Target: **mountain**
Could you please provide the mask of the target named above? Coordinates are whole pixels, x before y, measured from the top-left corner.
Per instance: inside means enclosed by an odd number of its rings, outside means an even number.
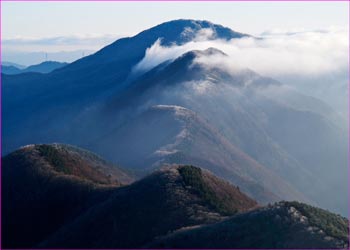
[[[140,246],[157,236],[182,227],[189,225],[217,222],[231,215],[257,207],[257,202],[242,193],[240,189],[214,176],[209,172],[193,166],[175,166],[164,168],[128,186],[133,179],[124,171],[110,164],[88,151],[68,145],[56,144],[48,145],[29,145],[3,157],[3,232],[4,246],[12,248],[41,246],[66,247],[125,247]]]
[[[27,72],[32,72],[45,73],[49,73],[55,70],[63,67],[67,65],[68,65],[68,63],[51,61],[46,61],[39,64],[29,66],[22,71]]]
[[[3,232],[3,246],[10,248],[27,248],[37,244],[63,225],[73,219],[89,207],[108,198],[112,193],[114,188],[130,183],[133,179],[124,171],[108,163],[90,152],[72,146],[57,144],[28,145],[2,158],[2,228],[7,228]]]
[[[23,69],[27,67],[26,66],[19,64],[7,61],[2,61],[1,64],[3,66],[11,66],[15,67],[19,69]]]
[[[225,66],[226,54],[213,47],[202,51],[188,51],[179,57],[164,62],[144,72],[135,72],[135,68],[146,55],[146,50],[157,42],[169,49],[173,45],[182,45],[194,40],[203,33],[210,34],[203,38],[208,40],[219,39],[223,40],[238,39],[249,36],[206,21],[176,20],[155,26],[132,37],[120,39],[94,54],[47,74],[32,73],[2,76],[3,110],[3,153],[8,153],[20,146],[33,143],[44,143],[61,142],[80,146],[98,153],[112,162],[134,167],[143,173],[158,168],[157,161],[165,164],[189,162],[200,165],[223,177],[229,169],[228,181],[249,180],[242,188],[259,201],[270,202],[280,199],[299,199],[344,214],[348,211],[347,199],[343,196],[347,191],[347,131],[341,126],[335,112],[321,101],[302,94],[271,78],[259,75],[251,70]],[[173,149],[178,150],[183,158],[179,162],[178,154],[159,154],[177,139],[171,137],[178,135],[184,125],[144,125],[148,110],[162,106],[182,107],[199,116],[199,120],[192,119],[188,125],[200,132],[191,132],[183,145],[174,145]],[[141,149],[132,153],[118,154],[118,150],[126,152],[121,141],[130,149]],[[137,124],[132,121],[139,121],[147,130],[147,136]],[[130,134],[130,141],[126,140],[120,129]],[[258,183],[261,193],[252,193]],[[167,121],[180,119],[171,114]],[[152,112],[161,118],[165,112]],[[192,147],[195,157],[187,153]],[[214,151],[213,148],[222,148],[223,152]],[[147,144],[139,145],[144,138]],[[163,142],[159,139],[160,135],[164,136]],[[192,135],[196,139],[189,143]],[[251,166],[245,170],[244,164]],[[253,186],[248,189],[248,182]],[[223,62],[215,64],[219,59]]]
[[[161,168],[135,182],[129,183],[133,180],[125,171],[108,163],[93,153],[73,146],[58,144],[27,145],[3,158],[3,189],[2,232],[3,246],[10,248],[147,248],[202,248],[272,247],[313,248],[343,248],[348,246],[348,220],[338,215],[299,202],[282,202],[263,207],[241,191],[241,188],[215,176],[208,171],[191,165],[173,165]]]
[[[18,68],[14,66],[3,66],[2,64],[1,69],[1,73],[8,74],[18,74],[22,72],[21,69]]]
[[[2,65],[1,68],[1,72],[5,74],[11,75],[29,72],[46,73],[44,74],[49,73],[55,70],[65,66],[69,64],[68,63],[64,63],[52,61],[46,61],[36,65],[33,65],[23,68],[22,69],[15,66],[8,66]]]
[[[209,173],[193,166],[174,166],[170,168],[162,169],[127,187],[117,190],[110,199],[93,207],[74,221],[61,229],[38,246],[48,248],[54,247],[67,248],[137,248],[158,236],[185,226],[212,223],[221,220],[227,216],[256,207],[257,203],[239,191],[239,189],[215,177]]]
[[[113,134],[120,129],[129,126],[129,148],[139,149],[143,152],[137,145],[143,136],[142,131],[143,127],[139,127],[141,133],[131,130],[136,127],[126,121],[134,118],[135,114],[154,105],[177,105],[192,110],[218,131],[228,141],[240,149],[259,163],[278,175],[300,192],[316,203],[338,212],[346,213],[347,201],[341,193],[346,192],[347,152],[346,132],[338,124],[336,114],[327,105],[316,99],[301,94],[270,78],[263,77],[250,70],[239,70],[231,72],[216,66],[212,67],[197,63],[200,58],[209,58],[213,55],[226,56],[221,52],[211,48],[205,51],[192,51],[185,54],[171,62],[162,64],[146,73],[130,84],[126,90],[113,96],[107,103],[105,109],[105,116],[114,118],[106,123],[115,126],[105,127],[105,136],[118,140]],[[166,125],[161,128],[150,130],[147,134],[148,141],[144,145],[149,148],[148,154],[154,153],[154,148],[150,141],[156,141],[159,133],[164,130],[171,132],[171,126]],[[100,150],[101,154],[111,160],[120,161],[127,165],[132,166],[134,158],[127,160],[128,154],[124,154],[122,159],[117,155],[111,158],[111,152]],[[213,158],[212,150],[204,149],[204,158]],[[104,146],[98,143],[93,150],[98,150]],[[104,147],[109,147],[112,142],[105,141]],[[148,156],[144,155],[138,159],[146,160]],[[163,147],[171,142],[164,140]],[[148,123],[140,119],[138,124]],[[196,139],[192,142],[200,144],[200,140]],[[250,177],[255,181],[260,177]],[[252,195],[261,202],[260,197]],[[330,174],[330,165],[334,171]],[[133,137],[134,132],[139,137]],[[291,198],[284,195],[284,199]],[[120,140],[126,140],[122,136]]]
[[[152,107],[114,131],[106,133],[106,135],[97,145],[98,152],[102,152],[109,159],[116,159],[120,164],[139,169],[155,169],[167,164],[189,164],[198,165],[210,170],[215,174],[240,186],[243,191],[261,203],[266,203],[280,200],[284,197],[290,199],[307,200],[302,193],[295,190],[292,186],[269,169],[261,165],[225,139],[220,133],[198,114],[181,106],[161,105]],[[120,142],[115,145],[115,141]],[[118,156],[114,153],[118,151]],[[207,156],[210,151],[210,157]]]
[[[287,248],[291,249],[300,248],[343,248],[345,249],[349,247],[348,238],[348,219],[331,213],[327,211],[304,204],[296,202],[281,202],[272,206],[261,208],[245,213],[238,215],[219,223],[203,226],[184,228],[156,240],[146,246],[152,248],[216,248],[272,248],[283,249]]]
[[[13,76],[3,75],[3,103],[5,120],[3,125],[5,142],[3,149],[6,154],[21,146],[35,142],[52,142],[53,137],[58,138],[53,141],[62,141],[63,134],[57,137],[57,133],[49,135],[30,135],[23,131],[30,128],[56,126],[51,124],[54,119],[53,114],[62,114],[62,124],[78,118],[83,110],[92,109],[112,92],[121,87],[123,81],[127,79],[133,68],[144,56],[146,49],[156,42],[162,36],[162,44],[171,44],[176,38],[178,44],[183,44],[203,28],[212,28],[216,38],[227,39],[247,36],[233,31],[220,25],[216,25],[206,21],[182,20],[176,20],[159,25],[130,38],[122,38],[92,55],[85,57],[49,74],[41,75],[17,75]],[[12,137],[14,130],[18,132],[18,140]],[[64,138],[64,143],[81,144],[73,141],[68,141]],[[191,32],[184,36],[184,30],[193,30]],[[32,110],[36,110],[37,115],[33,114]],[[60,129],[67,127],[60,124]],[[26,103],[26,105],[18,105],[18,103]],[[18,120],[23,121],[18,124]]]
[[[3,124],[5,141],[3,149],[6,154],[21,146],[35,142],[46,142],[59,141],[67,143],[84,145],[75,141],[69,141],[70,135],[63,139],[64,134],[57,137],[58,132],[41,135],[40,131],[34,135],[27,134],[24,130],[40,127],[57,127],[61,130],[70,125],[61,125],[77,119],[82,115],[82,111],[92,110],[118,89],[123,87],[123,83],[128,77],[134,67],[145,55],[146,50],[160,38],[162,38],[162,44],[170,44],[176,39],[176,44],[182,44],[194,37],[201,30],[210,28],[214,30],[212,38],[229,39],[247,36],[245,35],[206,21],[182,20],[176,20],[159,25],[130,38],[120,39],[92,55],[83,58],[49,74],[43,75],[36,75],[32,74],[11,76],[3,75],[3,103],[5,119]],[[62,114],[62,124],[57,125],[53,114]],[[12,131],[18,131],[18,140],[12,137]],[[37,115],[33,114],[32,110],[36,110]],[[26,103],[26,105],[18,105],[18,103]],[[46,132],[47,129],[41,131]]]

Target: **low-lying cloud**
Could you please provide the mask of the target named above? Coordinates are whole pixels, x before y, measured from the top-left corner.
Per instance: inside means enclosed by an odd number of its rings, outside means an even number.
[[[212,47],[222,50],[228,57],[220,57],[200,58],[198,62],[208,65],[227,67],[232,69],[243,68],[249,68],[261,74],[269,76],[294,75],[315,75],[335,73],[347,70],[348,64],[348,32],[343,29],[330,29],[326,30],[295,32],[280,32],[276,33],[270,32],[263,33],[261,38],[247,37],[228,41],[222,40],[211,40],[197,39],[183,45],[167,47],[161,45],[161,41],[157,40],[151,47],[147,49],[145,56],[134,69],[144,71],[153,67],[167,60],[172,60],[178,57],[184,53],[193,50],[202,50]],[[200,34],[203,38],[203,33],[208,34],[211,32],[205,31]]]
[[[103,43],[108,42],[112,42],[119,37],[114,35],[108,34],[104,35],[96,34],[91,34],[87,35],[78,35],[66,36],[44,37],[37,38],[35,37],[18,37],[6,39],[2,39],[2,43],[5,45],[27,45],[31,44],[38,45],[65,45],[80,44]]]
[[[50,60],[66,62],[71,62],[95,52],[105,46],[115,41],[119,36],[108,34],[90,34],[88,35],[56,36],[54,37],[18,37],[2,39],[2,60],[18,63],[18,64],[29,65],[40,63],[46,59]]]
[[[1,40],[2,44],[3,50],[8,51],[14,51],[31,52],[40,50],[41,51],[53,52],[62,51],[85,50],[97,50],[113,42],[120,37],[115,35],[107,34],[104,35],[100,34],[91,34],[87,35],[78,35],[66,36],[44,37],[24,37],[6,38]]]

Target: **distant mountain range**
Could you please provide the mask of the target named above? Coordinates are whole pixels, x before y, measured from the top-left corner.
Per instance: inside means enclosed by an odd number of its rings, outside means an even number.
[[[69,63],[88,55],[95,53],[98,50],[85,49],[83,48],[75,50],[61,50],[62,48],[58,51],[46,52],[42,46],[41,49],[39,45],[38,47],[33,46],[31,51],[26,51],[14,50],[7,48],[2,51],[2,59],[6,61],[2,61],[2,65],[9,66],[5,64],[8,62],[16,62],[17,65],[21,65],[25,68],[23,65],[33,65],[40,64],[47,57],[50,61],[67,62]],[[100,43],[103,44],[107,44],[106,41]]]
[[[19,69],[23,69],[27,67],[26,66],[19,64],[6,61],[3,61],[1,62],[2,66],[13,66]]]
[[[250,239],[244,230],[241,235],[248,242],[223,241],[221,247],[255,247],[259,246],[276,247],[340,246],[344,243],[344,219],[327,212],[298,203],[285,202],[250,213],[250,209],[283,200],[303,202],[345,215],[348,210],[347,190],[348,174],[348,154],[347,129],[342,126],[344,122],[333,109],[320,100],[303,94],[278,81],[248,69],[235,69],[215,63],[229,56],[214,46],[201,50],[189,50],[176,58],[163,61],[142,71],[137,71],[137,65],[145,57],[147,49],[156,43],[168,49],[194,41],[203,30],[211,32],[206,40],[230,40],[234,42],[249,35],[233,31],[228,28],[205,21],[176,20],[161,24],[131,37],[120,39],[97,52],[46,74],[31,73],[11,75],[2,74],[3,155],[16,151],[5,157],[8,166],[26,161],[21,155],[31,155],[28,171],[35,173],[37,168],[48,161],[53,172],[46,171],[34,180],[43,178],[42,185],[48,184],[47,175],[54,181],[64,179],[64,183],[43,194],[44,187],[32,187],[41,194],[17,204],[14,212],[21,214],[23,205],[28,206],[28,212],[21,217],[17,214],[10,215],[30,225],[38,217],[29,218],[30,214],[41,214],[45,221],[57,211],[55,207],[65,197],[52,198],[52,210],[37,209],[28,205],[37,199],[39,204],[65,190],[74,189],[67,200],[81,197],[81,202],[62,205],[62,213],[55,222],[37,224],[41,227],[28,237],[26,225],[18,234],[9,219],[9,244],[17,246],[122,248],[148,246],[177,246],[185,248],[183,238],[199,233],[203,236],[211,232],[212,228],[223,230],[231,223],[245,227],[238,218],[220,225],[227,211],[246,212],[247,220],[254,223],[275,214],[291,223],[291,228],[277,219],[270,226],[284,231],[278,238],[265,241],[270,231],[261,239]],[[194,191],[196,195],[188,199],[173,193],[177,190],[187,197],[186,178],[181,175],[181,171],[188,171],[200,176],[208,171],[225,180],[218,180],[220,188],[214,191],[195,181],[202,191]],[[81,151],[61,145],[44,146],[55,142],[74,145],[88,149],[116,165],[126,167],[122,169],[99,160],[93,164],[80,160]],[[294,222],[294,209],[304,216],[313,218],[311,224]],[[192,242],[187,245],[202,248],[212,247],[221,240],[213,236],[213,246],[209,242]],[[210,221],[218,224],[177,232],[181,228],[201,225]],[[226,199],[220,196],[228,183],[239,186],[239,190],[230,186]],[[324,227],[325,220],[342,232],[341,236],[332,229]],[[97,235],[88,225],[106,230]],[[238,196],[244,200],[240,208],[234,201]],[[152,211],[156,215],[148,217],[140,211]],[[306,234],[307,240],[298,244],[299,236]],[[214,204],[219,202],[220,208],[213,205],[212,194],[217,192]],[[7,179],[20,178],[9,172]],[[27,144],[41,144],[20,149],[15,150]],[[313,225],[322,231],[314,235]],[[261,231],[270,227],[261,222]],[[179,214],[168,207],[179,207]],[[183,170],[181,166],[197,166],[203,169],[188,167]],[[80,181],[71,183],[72,176]],[[139,197],[135,202],[129,197]],[[240,236],[234,233],[232,240]],[[156,189],[160,196],[154,197]],[[129,185],[134,179],[140,180]],[[57,171],[65,174],[55,175]],[[28,183],[37,181],[28,179]],[[192,214],[198,210],[200,214]]]
[[[240,188],[214,176],[210,172],[194,166],[181,166],[175,165],[163,168],[133,183],[133,174],[110,164],[91,152],[71,146],[59,144],[45,145],[27,145],[3,158],[3,247],[8,248],[137,248],[143,247],[170,248],[224,248],[228,247],[277,248],[283,247],[302,248],[308,247],[317,248],[327,247],[332,248],[344,248],[348,246],[347,219],[323,210],[300,203],[292,202],[277,203],[273,206],[263,207],[240,191]]]
[[[10,75],[25,73],[30,72],[45,73],[49,73],[57,69],[67,65],[68,63],[57,62],[53,61],[46,61],[39,64],[26,67],[24,66],[11,63],[8,62],[2,63],[1,70],[2,73]]]

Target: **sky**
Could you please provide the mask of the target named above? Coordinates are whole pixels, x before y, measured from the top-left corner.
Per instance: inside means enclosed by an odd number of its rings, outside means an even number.
[[[48,53],[52,56],[61,56],[62,60],[72,61],[77,57],[91,53],[121,37],[134,35],[146,29],[166,21],[182,18],[208,20],[215,23],[221,24],[237,31],[254,35],[259,35],[274,32],[312,31],[339,27],[348,30],[348,2],[1,2],[1,23],[2,27],[1,34],[3,60],[10,60],[25,64],[31,63],[24,58],[40,61],[43,57],[43,53]]]

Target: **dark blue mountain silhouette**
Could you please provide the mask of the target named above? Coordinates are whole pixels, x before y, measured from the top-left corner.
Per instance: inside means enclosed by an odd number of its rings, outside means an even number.
[[[65,63],[53,61],[46,61],[39,64],[33,65],[32,65],[22,69],[18,68],[15,66],[10,66],[2,65],[1,68],[1,72],[5,74],[11,74],[9,75],[25,73],[29,72],[44,73],[49,73],[64,66],[68,65],[68,63]]]

